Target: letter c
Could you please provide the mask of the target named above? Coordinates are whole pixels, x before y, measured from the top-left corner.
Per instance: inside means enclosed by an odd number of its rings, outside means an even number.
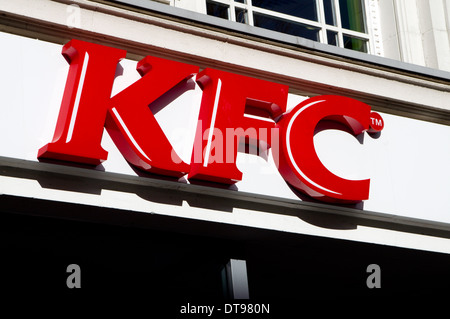
[[[325,95],[311,98],[300,103],[281,118],[277,125],[280,130],[280,145],[278,154],[273,154],[280,173],[289,184],[298,190],[312,197],[322,201],[346,203],[356,202],[368,199],[370,180],[347,180],[333,174],[321,162],[315,150],[313,137],[316,126],[323,119],[331,120],[340,122],[347,126],[355,136],[369,129],[371,109],[369,105],[353,99],[339,96]]]

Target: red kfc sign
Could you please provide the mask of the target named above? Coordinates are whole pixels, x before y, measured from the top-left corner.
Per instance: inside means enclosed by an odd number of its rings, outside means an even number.
[[[208,68],[200,72],[197,66],[149,56],[138,62],[137,71],[142,75],[140,79],[113,97],[111,95],[117,64],[126,56],[126,51],[73,39],[63,47],[62,53],[70,65],[67,81],[53,140],[39,150],[38,157],[93,165],[97,165],[107,159],[107,152],[100,146],[104,127],[124,157],[132,166],[151,173],[176,177],[188,174],[188,178],[227,184],[232,184],[242,179],[242,174],[236,166],[237,144],[244,142],[265,150],[271,147],[279,172],[288,183],[300,191],[320,200],[346,203],[368,199],[370,180],[347,180],[332,174],[320,161],[315,150],[313,138],[317,124],[323,120],[337,121],[344,124],[354,135],[367,131],[376,132],[383,130],[383,121],[379,114],[372,112],[370,106],[353,99],[337,96],[318,96],[304,101],[286,113],[288,86]],[[196,135],[190,163],[186,163],[178,156],[150,110],[149,105],[182,81],[190,77],[195,77],[203,92]]]

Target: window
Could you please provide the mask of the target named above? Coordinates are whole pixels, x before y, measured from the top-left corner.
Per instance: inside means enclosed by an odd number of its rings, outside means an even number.
[[[365,8],[364,0],[206,0],[206,6],[207,14],[229,20],[284,33],[340,47],[368,53],[370,40],[366,23]]]

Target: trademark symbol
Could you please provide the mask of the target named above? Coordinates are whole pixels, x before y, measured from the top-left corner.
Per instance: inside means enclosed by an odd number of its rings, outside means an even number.
[[[384,123],[382,118],[379,114],[375,112],[371,112],[370,115],[370,122],[369,127],[370,125],[369,131],[370,133],[374,133],[379,132],[384,129]]]

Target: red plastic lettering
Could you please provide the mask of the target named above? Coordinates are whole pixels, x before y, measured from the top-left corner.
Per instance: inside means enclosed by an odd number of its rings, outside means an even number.
[[[189,166],[178,157],[150,110],[148,105],[184,79],[198,72],[198,67],[154,57],[147,57],[138,63],[137,69],[142,78],[111,98],[111,92],[117,64],[126,55],[125,51],[81,41],[73,40],[63,47],[63,54],[71,65],[53,141],[39,150],[38,157],[98,165],[107,158],[107,153],[100,145],[104,126],[124,156],[132,165],[149,172],[179,177],[189,172]]]
[[[264,148],[270,146],[272,131],[275,127],[274,119],[282,114],[286,108],[288,87],[283,85],[212,69],[205,69],[196,78],[203,90],[203,94],[195,143],[191,161],[191,170],[189,174],[189,180],[198,179],[228,184],[232,184],[242,179],[242,174],[236,166],[237,144],[241,143],[262,144]]]
[[[198,67],[154,57],[146,57],[138,63],[137,68],[142,78],[112,98],[109,104],[110,108],[106,128],[115,143],[128,162],[137,167],[152,173],[177,177],[185,175],[189,170],[189,165],[183,162],[178,156],[153,115],[148,105],[161,96],[180,82],[198,71]]]
[[[353,99],[337,96],[319,96],[303,101],[286,114],[288,86],[212,69],[206,69],[197,75],[196,79],[203,91],[197,130],[190,164],[184,163],[176,153],[152,113],[149,105],[182,81],[198,72],[199,67],[149,56],[138,62],[137,71],[142,75],[140,79],[111,98],[117,64],[125,57],[126,51],[72,39],[63,48],[62,53],[70,65],[67,81],[53,140],[39,150],[38,157],[93,165],[97,165],[106,160],[107,152],[100,146],[104,127],[124,157],[131,165],[151,173],[179,177],[189,173],[188,179],[232,184],[242,179],[242,174],[236,166],[236,161],[239,144],[247,146],[247,153],[253,147],[259,152],[270,147],[279,171],[284,179],[296,189],[321,201],[348,203],[368,199],[370,180],[348,180],[332,174],[320,161],[314,147],[314,134],[318,123],[323,120],[341,121],[354,136],[366,131],[375,134],[384,129],[384,121],[378,113],[372,112],[370,106]]]
[[[282,118],[277,124],[280,129],[280,153],[274,158],[279,160],[278,167],[280,173],[287,182],[298,190],[307,194],[312,197],[323,201],[338,202],[355,202],[368,199],[370,180],[348,180],[337,176],[330,172],[320,161],[315,150],[313,137],[316,126],[321,120],[326,119],[342,122],[351,130],[353,134],[357,135],[369,129],[370,113],[370,106],[353,99],[337,96],[318,96],[304,101],[298,105]]]
[[[53,141],[39,150],[38,157],[95,165],[99,164],[107,159],[107,153],[101,146],[101,142],[107,109],[107,102],[110,97],[117,64],[126,55],[126,51],[76,40],[71,40],[62,48],[62,53],[70,65],[64,93]]]

